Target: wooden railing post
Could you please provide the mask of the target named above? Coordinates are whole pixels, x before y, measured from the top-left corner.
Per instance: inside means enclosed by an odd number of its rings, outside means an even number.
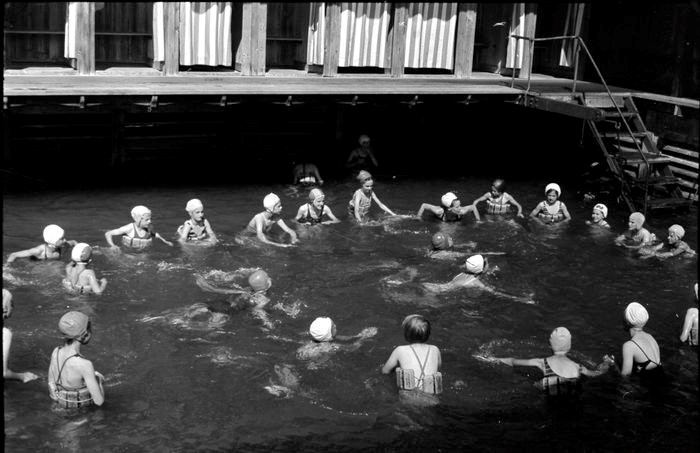
[[[391,77],[403,77],[404,73],[404,66],[406,46],[406,31],[408,11],[407,3],[394,3],[394,16],[391,55]]]
[[[163,70],[163,75],[167,76],[172,75],[177,75],[179,71],[179,52],[180,44],[179,40],[180,12],[180,6],[179,2],[163,2],[164,24],[164,44],[165,48]]]
[[[476,13],[477,3],[458,3],[457,30],[454,75],[460,78],[470,78],[472,74],[476,25]]]
[[[78,2],[77,7],[76,42],[76,68],[79,75],[95,75],[95,6],[94,2]]]
[[[338,72],[339,58],[340,34],[340,19],[341,7],[340,3],[326,3],[326,13],[325,18],[326,22],[324,42],[323,76],[330,77],[336,76]]]
[[[525,7],[524,36],[531,38],[535,37],[537,14],[537,4],[533,3],[526,3]],[[519,78],[526,78],[530,76],[531,65],[534,60],[534,44],[530,41],[524,41],[522,65],[519,72]],[[533,49],[532,54],[528,49]]]
[[[264,75],[266,67],[266,49],[267,5],[259,2],[248,2],[243,4],[242,9],[242,25],[240,47],[239,53],[241,74],[246,76],[251,75]]]

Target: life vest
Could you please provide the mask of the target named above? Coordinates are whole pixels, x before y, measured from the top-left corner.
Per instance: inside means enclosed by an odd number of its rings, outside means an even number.
[[[372,200],[372,195],[367,196],[363,193],[362,189],[358,189],[355,193],[353,197],[349,202],[348,207],[348,211],[350,215],[354,216],[354,200],[356,196],[360,196],[359,207],[359,213],[362,218],[369,212],[371,206]]]
[[[554,205],[548,205],[545,200],[541,202],[542,208],[538,214],[539,217],[547,222],[556,222],[560,221],[564,219],[564,215],[561,207],[561,203],[558,199]],[[556,206],[556,210],[553,215],[549,208],[551,206]]]
[[[420,379],[416,380],[414,372],[411,368],[406,370],[399,368],[395,368],[397,387],[403,390],[417,390],[432,394],[441,394],[443,389],[442,380],[442,376],[439,371],[432,375],[425,375]]]
[[[178,227],[177,234],[180,235],[182,231],[188,224],[190,227],[186,240],[187,241],[197,241],[205,239],[209,236],[204,225],[198,225],[191,220],[184,221],[184,224]]]
[[[505,192],[498,198],[498,202],[491,197],[486,199],[487,207],[487,213],[492,214],[504,214],[509,211],[510,205],[507,201],[505,203],[504,201]]]
[[[122,235],[122,244],[128,247],[131,247],[137,249],[142,249],[147,247],[152,244],[152,238],[155,234],[147,230],[146,234],[147,235],[143,237],[137,236],[136,226],[132,223],[133,231],[133,236]]]
[[[579,378],[567,378],[557,375],[550,367],[546,359],[544,359],[545,374],[541,381],[542,391],[549,396],[566,395],[573,395],[579,393],[581,389],[581,386]]]
[[[64,387],[60,382],[61,373],[67,361],[74,357],[83,357],[79,354],[75,354],[65,359],[63,363],[59,368],[58,375],[55,382],[50,382],[49,385],[53,396],[60,407],[67,408],[74,408],[90,406],[94,404],[92,397],[86,385],[81,386],[83,387],[73,389]],[[57,367],[58,365],[58,351],[56,351],[56,355]]]

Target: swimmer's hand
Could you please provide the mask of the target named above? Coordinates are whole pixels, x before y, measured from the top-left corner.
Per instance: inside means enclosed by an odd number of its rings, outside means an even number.
[[[120,247],[116,245],[113,245],[109,247],[111,251],[116,253],[120,253],[121,251]]]
[[[614,355],[607,355],[607,354],[603,356],[603,361],[604,363],[613,364],[615,363],[615,359]]]
[[[105,379],[104,376],[100,373],[101,372],[95,371],[95,375],[99,383],[101,384],[103,383]]]
[[[357,335],[358,338],[370,338],[376,335],[378,331],[379,330],[375,327],[369,327],[364,329],[360,332]]]
[[[21,373],[16,373],[20,376],[20,380],[24,383],[25,383],[29,382],[38,378],[39,377],[35,374],[31,372],[23,372]]]
[[[516,216],[520,218],[524,218],[524,215],[522,213],[518,213]]]

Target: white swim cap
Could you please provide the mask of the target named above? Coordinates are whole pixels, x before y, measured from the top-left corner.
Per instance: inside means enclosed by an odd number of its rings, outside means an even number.
[[[683,238],[685,234],[685,230],[684,229],[681,225],[675,224],[668,228],[669,232],[673,232],[679,239]]]
[[[65,234],[63,229],[57,225],[52,224],[45,227],[43,231],[43,237],[45,242],[51,245],[55,245],[59,240],[63,239]]]
[[[263,202],[263,206],[268,210],[272,211],[275,205],[279,202],[280,202],[280,198],[275,194],[273,193],[269,193],[269,194],[265,196]]]
[[[313,202],[320,198],[321,200],[325,199],[325,195],[322,190],[318,188],[313,188],[309,193],[309,200]]]
[[[550,339],[550,346],[554,352],[568,352],[571,348],[571,335],[568,329],[564,327],[558,327],[551,332]]]
[[[636,327],[640,328],[644,326],[648,320],[649,316],[648,312],[644,306],[636,302],[631,302],[626,308],[624,313],[625,315],[625,319],[632,327]]]
[[[629,220],[640,223],[640,226],[644,224],[645,220],[645,216],[642,213],[638,212],[634,212],[630,214],[629,219]]]
[[[450,208],[453,202],[459,198],[452,192],[447,192],[441,197],[441,201],[443,205],[447,208]]]
[[[201,201],[198,199],[192,199],[187,202],[186,206],[186,210],[187,212],[191,212],[197,209],[203,209],[203,205]]]
[[[92,252],[91,247],[86,243],[77,243],[73,248],[71,254],[71,259],[76,262],[86,262],[90,259]]]
[[[370,140],[369,136],[365,135],[361,135],[358,140],[359,144],[362,145],[362,143],[366,142],[370,142]]]
[[[547,185],[545,189],[545,196],[550,190],[554,190],[557,192],[557,196],[560,197],[561,195],[561,189],[559,185],[555,183],[551,183]]]
[[[484,271],[484,259],[482,255],[473,255],[467,259],[465,263],[467,271],[474,274],[478,274]]]
[[[604,204],[600,203],[597,203],[593,208],[593,210],[597,210],[601,211],[602,215],[604,219],[607,218],[608,213],[608,209]]]
[[[332,329],[333,323],[330,317],[319,317],[314,320],[310,326],[309,331],[314,340],[320,342],[331,341],[333,337],[332,336]]]
[[[131,215],[134,221],[137,222],[140,218],[146,214],[150,214],[152,212],[147,207],[140,205],[134,207],[131,211]]]

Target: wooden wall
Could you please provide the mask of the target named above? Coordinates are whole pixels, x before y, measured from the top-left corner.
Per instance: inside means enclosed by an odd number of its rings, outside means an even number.
[[[66,3],[62,2],[51,2],[23,3],[13,2],[4,4],[4,47],[6,67],[17,67],[41,65],[55,65],[68,66],[67,61],[64,57],[64,43]]]
[[[266,66],[270,68],[291,68],[303,68],[306,63],[306,47],[309,16],[309,3],[268,3]]]
[[[104,2],[104,8],[95,11],[95,59],[97,64],[108,65],[112,66],[117,64],[134,65],[148,65],[152,59],[153,47],[152,38],[153,20],[153,2]]]

